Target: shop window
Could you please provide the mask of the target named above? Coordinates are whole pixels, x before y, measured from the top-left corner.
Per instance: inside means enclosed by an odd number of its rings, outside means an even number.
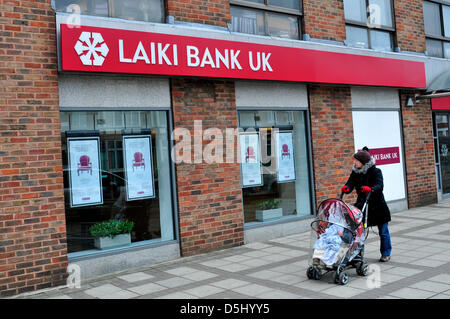
[[[395,29],[393,19],[393,9],[391,0],[344,0],[344,10],[346,22],[346,32],[347,36],[346,43],[348,46],[372,49],[382,51],[393,51],[394,47],[394,35]]]
[[[300,1],[296,0],[284,1],[273,0],[235,1],[230,1],[231,23],[231,31],[236,32],[259,35],[264,35],[283,38],[295,39],[299,39],[301,34],[300,25],[301,12]]]
[[[258,223],[283,219],[298,216],[308,216],[312,214],[306,124],[306,112],[302,111],[239,111],[238,115],[240,128],[239,143],[241,158],[241,180],[243,188],[244,219],[245,223]]]
[[[129,20],[152,22],[163,22],[164,17],[163,12],[163,1],[159,0],[129,0],[125,1],[121,0],[55,0],[56,10],[61,12],[78,13],[84,15],[89,15],[124,19]]]
[[[450,1],[423,1],[423,8],[425,29],[427,52],[429,56],[444,58],[450,58]],[[445,5],[446,2],[449,5]]]
[[[163,111],[116,111],[112,112],[61,112],[63,173],[64,181],[68,253],[94,251],[94,239],[90,233],[90,227],[96,223],[112,219],[134,221],[134,227],[131,233],[131,243],[145,242],[160,242],[174,239],[172,192],[167,114]],[[80,144],[87,141],[98,147],[98,153],[87,150],[79,157]],[[73,176],[93,178],[94,182],[79,188],[78,181]],[[133,150],[131,142],[146,141],[137,151]],[[87,197],[82,198],[83,191],[89,193]],[[136,187],[141,187],[142,191],[136,191]],[[96,192],[100,195],[96,200]]]

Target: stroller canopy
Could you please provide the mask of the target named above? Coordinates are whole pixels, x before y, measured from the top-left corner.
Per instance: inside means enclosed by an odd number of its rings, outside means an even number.
[[[338,199],[328,199],[323,202],[319,205],[317,219],[326,222],[336,224],[351,230],[354,231],[360,224],[362,222],[363,216],[362,212],[357,208],[351,205],[349,205]]]

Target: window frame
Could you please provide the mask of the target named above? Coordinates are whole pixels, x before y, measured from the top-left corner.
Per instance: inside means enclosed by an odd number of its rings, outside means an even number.
[[[108,17],[102,16],[99,17],[107,18],[122,19],[122,20],[133,21],[143,22],[150,23],[165,23],[166,5],[166,0],[155,0],[160,2],[161,4],[161,21],[153,21],[133,20],[129,20],[113,16],[114,10],[115,12],[113,0],[106,0],[106,1],[108,5]],[[58,11],[56,8],[56,4],[58,0],[52,0],[52,7],[55,11],[56,12],[67,12],[65,11]],[[86,14],[88,16],[96,16],[98,15],[94,15]],[[153,1],[151,0],[146,0],[149,1]]]
[[[370,13],[367,9],[369,6],[369,0],[364,0],[366,5],[366,23],[362,22],[345,18],[345,24],[346,26],[362,28],[366,29],[368,37],[368,48],[373,50],[372,42],[370,33],[371,30],[389,32],[392,42],[392,51],[394,51],[396,46],[396,40],[395,36],[396,30],[396,24],[395,17],[394,4],[393,0],[390,0],[391,12],[392,27],[386,25],[374,26],[370,26],[368,22],[370,17]],[[344,10],[345,12],[345,7]]]
[[[275,13],[288,15],[298,17],[298,31],[299,29],[298,39],[294,39],[288,38],[291,40],[303,40],[303,27],[302,23],[303,11],[303,1],[298,0],[300,6],[299,10],[282,7],[271,5],[268,4],[268,0],[264,0],[264,4],[242,0],[230,0],[230,7],[232,6],[245,9],[252,9],[260,11],[264,14],[264,28],[265,36],[271,36],[269,32],[268,19],[268,13]]]
[[[450,10],[450,1],[438,0],[425,0],[425,1],[439,5],[439,9],[441,28],[441,36],[430,34],[425,33],[425,27],[424,30],[425,36],[428,41],[428,39],[433,40],[437,40],[441,42],[442,51],[444,55],[436,58],[443,58],[447,59],[450,58],[445,56],[445,51],[444,44],[446,43],[450,43],[450,37],[446,37],[445,34],[444,16],[443,13],[443,5],[445,5],[449,7]],[[424,26],[425,24],[425,17],[424,19]],[[433,57],[437,57],[435,56],[430,56]]]
[[[280,218],[260,222],[258,221],[253,221],[245,222],[245,214],[244,201],[243,203],[243,213],[244,229],[247,229],[260,227],[264,227],[268,225],[279,224],[294,220],[303,220],[308,219],[315,215],[317,209],[316,202],[316,194],[314,190],[314,185],[313,163],[311,137],[310,112],[309,107],[266,107],[262,106],[256,107],[251,106],[247,107],[237,106],[237,113],[238,119],[237,128],[242,130],[253,129],[259,132],[261,128],[269,128],[268,126],[261,126],[255,121],[253,125],[241,125],[240,121],[239,112],[253,112],[255,116],[257,112],[271,112],[275,113],[279,111],[286,112],[284,111],[302,112],[304,117],[305,125],[305,144],[308,180],[308,189],[310,212],[309,214],[301,215],[297,214],[291,215],[286,215]],[[281,130],[291,130],[294,125],[286,124],[278,124],[276,121],[276,115],[274,115],[275,123],[270,128],[277,128]],[[242,200],[244,200],[244,187],[242,188]],[[299,165],[297,162],[295,165]]]

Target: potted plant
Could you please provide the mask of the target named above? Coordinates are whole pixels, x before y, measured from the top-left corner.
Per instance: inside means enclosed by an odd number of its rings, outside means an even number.
[[[281,202],[281,200],[266,200],[258,205],[260,210],[256,210],[256,219],[260,221],[265,221],[269,219],[277,218],[282,217],[282,208],[278,208]]]
[[[90,233],[95,239],[94,245],[99,249],[107,249],[115,247],[123,246],[131,244],[131,238],[130,233],[134,226],[134,222],[126,220],[118,220],[113,219],[97,223],[90,227]]]

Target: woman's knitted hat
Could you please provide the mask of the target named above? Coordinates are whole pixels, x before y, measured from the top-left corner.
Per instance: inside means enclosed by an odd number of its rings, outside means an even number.
[[[370,152],[369,154],[369,149],[366,147],[365,147],[361,150],[357,150],[359,151],[354,154],[354,158],[361,162],[364,165],[370,161],[371,159]]]

